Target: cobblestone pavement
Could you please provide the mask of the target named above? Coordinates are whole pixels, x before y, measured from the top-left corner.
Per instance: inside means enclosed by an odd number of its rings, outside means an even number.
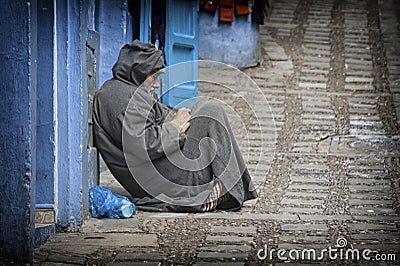
[[[275,0],[268,21],[260,28],[264,62],[258,67],[244,70],[259,86],[268,103],[256,92],[245,86],[237,87],[240,82],[230,71],[223,71],[223,77],[236,91],[204,84],[199,87],[201,95],[217,98],[231,106],[235,112],[229,110],[234,130],[247,161],[260,197],[250,202],[239,212],[216,212],[199,214],[177,213],[153,213],[139,212],[135,218],[126,220],[88,220],[78,233],[60,233],[36,251],[36,264],[54,265],[58,263],[112,265],[172,265],[180,264],[199,265],[243,265],[297,263],[320,264],[319,259],[302,261],[290,259],[288,250],[316,249],[317,258],[322,249],[342,247],[342,252],[360,250],[360,260],[331,259],[325,254],[324,264],[378,264],[382,261],[364,260],[361,252],[367,249],[376,250],[381,258],[389,264],[400,264],[400,177],[400,31],[399,20],[400,8],[397,1],[369,0],[365,1],[347,0]],[[107,170],[101,176],[102,184],[113,188],[115,192],[125,194]],[[272,257],[262,258],[266,245],[268,250],[287,249],[286,259],[273,252]],[[262,150],[261,141],[276,149]],[[211,80],[216,74],[203,69]],[[396,261],[390,261],[390,254],[396,254]],[[292,257],[301,256],[293,251]],[[255,117],[254,110],[261,115]]]

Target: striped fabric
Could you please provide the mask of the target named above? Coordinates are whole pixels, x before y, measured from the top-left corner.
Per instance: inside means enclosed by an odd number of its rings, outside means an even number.
[[[212,191],[206,200],[202,205],[200,209],[201,212],[213,211],[217,208],[218,204],[222,203],[225,200],[229,198],[229,194],[227,193],[223,193],[223,188],[221,180],[217,180],[214,186]]]

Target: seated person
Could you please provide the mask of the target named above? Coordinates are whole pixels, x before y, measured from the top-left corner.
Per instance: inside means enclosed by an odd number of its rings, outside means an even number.
[[[153,96],[153,90],[159,87],[158,76],[164,67],[162,53],[153,45],[135,40],[132,44],[128,44],[121,48],[118,60],[113,67],[113,78],[105,82],[95,96],[93,117],[94,125],[94,143],[114,177],[131,194],[138,209],[154,211],[201,212],[218,209],[231,210],[239,210],[245,200],[257,198],[249,173],[235,140],[226,115],[220,103],[210,100],[198,100],[191,109],[185,108],[173,110],[159,102]]]

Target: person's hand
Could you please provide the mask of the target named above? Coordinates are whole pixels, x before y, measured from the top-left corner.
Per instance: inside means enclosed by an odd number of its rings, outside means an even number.
[[[185,132],[186,132],[190,125],[189,121],[191,117],[191,113],[190,115],[191,110],[187,108],[179,108],[174,117],[171,121],[171,122],[178,130],[181,135],[185,136]]]

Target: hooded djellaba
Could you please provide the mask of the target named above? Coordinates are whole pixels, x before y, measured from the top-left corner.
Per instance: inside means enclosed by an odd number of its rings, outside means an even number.
[[[190,126],[185,135],[179,134],[179,130],[170,122],[175,112],[156,100],[146,87],[148,75],[164,68],[162,52],[153,45],[136,41],[122,47],[118,59],[113,68],[113,78],[105,82],[95,96],[93,117],[94,127],[94,143],[112,174],[130,194],[138,209],[152,211],[201,212],[218,209],[231,210],[239,210],[245,200],[257,198],[256,193],[246,166],[235,140],[226,115],[221,105],[209,100],[199,100],[191,110]]]

